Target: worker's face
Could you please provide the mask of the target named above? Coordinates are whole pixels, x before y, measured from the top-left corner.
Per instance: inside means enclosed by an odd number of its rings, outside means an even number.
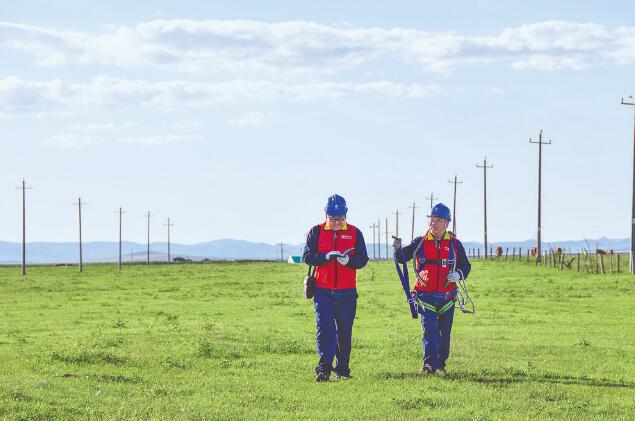
[[[332,230],[338,231],[342,229],[346,221],[346,217],[344,216],[338,217],[334,217],[327,215],[327,218],[329,226]]]
[[[429,228],[431,232],[435,237],[439,237],[444,234],[448,226],[449,221],[443,218],[435,217],[429,217]]]

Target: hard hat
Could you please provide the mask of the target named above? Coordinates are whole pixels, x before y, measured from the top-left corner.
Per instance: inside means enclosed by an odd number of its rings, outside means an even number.
[[[431,217],[437,217],[445,219],[448,221],[451,221],[451,213],[449,208],[443,204],[441,203],[437,203],[432,209],[430,213],[431,214],[426,216]]]
[[[324,209],[327,215],[337,217],[345,216],[348,210],[345,199],[337,194],[334,194],[328,198],[327,203]]]

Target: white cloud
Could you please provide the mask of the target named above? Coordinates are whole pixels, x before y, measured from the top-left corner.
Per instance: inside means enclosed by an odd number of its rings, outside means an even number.
[[[250,112],[238,118],[229,120],[227,123],[228,126],[232,128],[238,129],[242,128],[259,127],[265,126],[268,122],[266,115],[260,112]]]
[[[72,125],[67,128],[72,131],[83,132],[89,132],[112,131],[119,131],[139,127],[139,123],[129,122],[125,122],[121,123],[88,123],[80,125]]]
[[[611,64],[631,64],[635,62],[635,27],[620,27],[611,29],[595,23],[581,23],[561,21],[545,21],[505,29],[499,33],[486,36],[459,35],[451,32],[437,33],[404,28],[381,29],[319,24],[305,21],[267,22],[239,20],[229,21],[197,20],[155,20],[131,26],[112,26],[97,34],[65,31],[0,21],[0,42],[11,48],[32,53],[36,58],[36,65],[57,66],[72,64],[95,63],[118,67],[159,68],[177,71],[210,73],[229,72],[240,77],[251,77],[265,73],[272,77],[335,74],[370,62],[377,58],[402,58],[407,62],[417,63],[427,70],[445,72],[462,63],[508,63],[518,69],[577,69],[589,66]]]
[[[199,136],[192,135],[163,134],[159,135],[155,135],[132,137],[125,138],[120,141],[122,143],[134,144],[147,145],[162,145],[175,143],[185,141],[192,140],[196,140],[200,138]]]
[[[90,136],[75,134],[62,134],[53,136],[46,141],[47,143],[55,145],[60,147],[67,148],[78,148],[82,147],[91,146],[100,140],[100,138],[94,136]]]
[[[58,80],[33,82],[10,78],[0,79],[0,114],[9,115],[54,114],[84,111],[90,108],[101,109],[118,109],[143,106],[165,109],[181,109],[195,107],[205,107],[224,103],[251,102],[258,103],[276,101],[306,101],[339,98],[347,95],[362,94],[376,94],[407,98],[420,98],[444,94],[443,89],[435,85],[412,84],[408,85],[384,81],[359,83],[317,82],[292,85],[278,82],[237,80],[217,83],[203,83],[179,80],[175,81],[150,82],[146,81],[97,77],[92,82],[83,84],[62,82]]]

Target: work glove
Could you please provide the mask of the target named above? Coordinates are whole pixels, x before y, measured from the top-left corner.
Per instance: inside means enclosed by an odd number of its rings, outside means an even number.
[[[348,255],[344,255],[344,256],[337,257],[337,261],[342,265],[344,266],[348,264],[349,260],[349,256]]]
[[[340,256],[341,256],[340,252],[338,251],[329,251],[325,256],[325,257],[327,261],[331,261]]]
[[[402,247],[402,239],[394,236],[392,236],[393,240],[393,245],[392,245],[395,251],[399,251]]]
[[[451,283],[454,283],[460,280],[460,275],[459,273],[455,271],[456,272],[450,272],[447,276],[447,281]]]

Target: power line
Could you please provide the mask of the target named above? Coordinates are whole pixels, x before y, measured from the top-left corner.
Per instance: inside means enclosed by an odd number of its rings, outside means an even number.
[[[372,239],[373,247],[373,259],[376,259],[376,241],[375,243],[376,226],[374,222],[369,228],[372,228],[373,232],[373,241]]]
[[[170,222],[170,218],[167,219],[167,224],[164,224],[164,226],[167,226],[167,240],[168,252],[168,258],[167,263],[170,264],[171,260],[171,252],[170,233],[170,227],[174,225]]]
[[[399,237],[399,217],[400,213],[398,209],[397,209],[395,213],[393,213],[396,217],[396,223],[395,227],[396,231],[395,236],[398,237]]]
[[[149,210],[145,216],[147,219],[147,252],[146,265],[150,265],[150,218],[155,215],[152,215]]]
[[[411,240],[412,241],[414,240],[415,224],[415,210],[420,207],[418,207],[414,201],[412,206],[410,206],[408,207],[412,209],[412,217]]]
[[[78,202],[74,203],[78,205],[78,213],[79,235],[79,272],[82,273],[83,271],[83,255],[82,232],[82,204],[81,197],[79,197]],[[85,202],[84,205],[86,204]]]
[[[122,266],[122,214],[125,213],[120,206],[119,211],[115,212],[119,214],[119,250],[118,265],[118,269],[121,270]]]
[[[540,264],[541,260],[541,178],[542,156],[542,145],[551,145],[551,139],[547,142],[543,142],[542,137],[542,130],[540,130],[539,136],[539,140],[536,142],[531,140],[530,138],[529,142],[534,144],[538,144],[539,155],[538,164],[538,205],[537,228],[537,243],[536,264]]]
[[[434,198],[435,200],[434,193],[431,193],[430,197],[426,197],[427,200],[430,200],[430,209],[434,208],[433,207],[433,204]],[[436,197],[437,200],[439,198],[437,197]]]
[[[461,184],[464,182],[462,181],[458,181],[457,175],[455,173],[454,180],[450,180],[447,182],[454,184],[453,193],[453,201],[452,222],[452,231],[456,236],[456,202],[457,184]]]
[[[484,180],[484,250],[485,260],[487,260],[488,256],[487,232],[487,193],[486,195],[487,187],[487,176],[486,176],[488,168],[493,168],[493,165],[489,166],[487,164],[486,158],[485,156],[482,167],[477,164],[476,165],[477,168],[483,168]]]
[[[23,178],[21,187],[16,186],[16,189],[22,190],[22,234],[22,275],[25,276],[26,274],[26,217],[25,194],[26,190],[32,189],[32,187],[27,187],[24,179]]]
[[[630,268],[631,274],[635,274],[635,264],[634,260],[635,256],[635,112],[634,114],[633,137],[634,150],[633,161],[633,185],[632,206],[631,229],[631,241],[630,264]],[[634,106],[634,112],[635,110],[635,102],[633,102],[633,97],[629,96],[627,102],[622,97],[621,104],[623,105]]]

